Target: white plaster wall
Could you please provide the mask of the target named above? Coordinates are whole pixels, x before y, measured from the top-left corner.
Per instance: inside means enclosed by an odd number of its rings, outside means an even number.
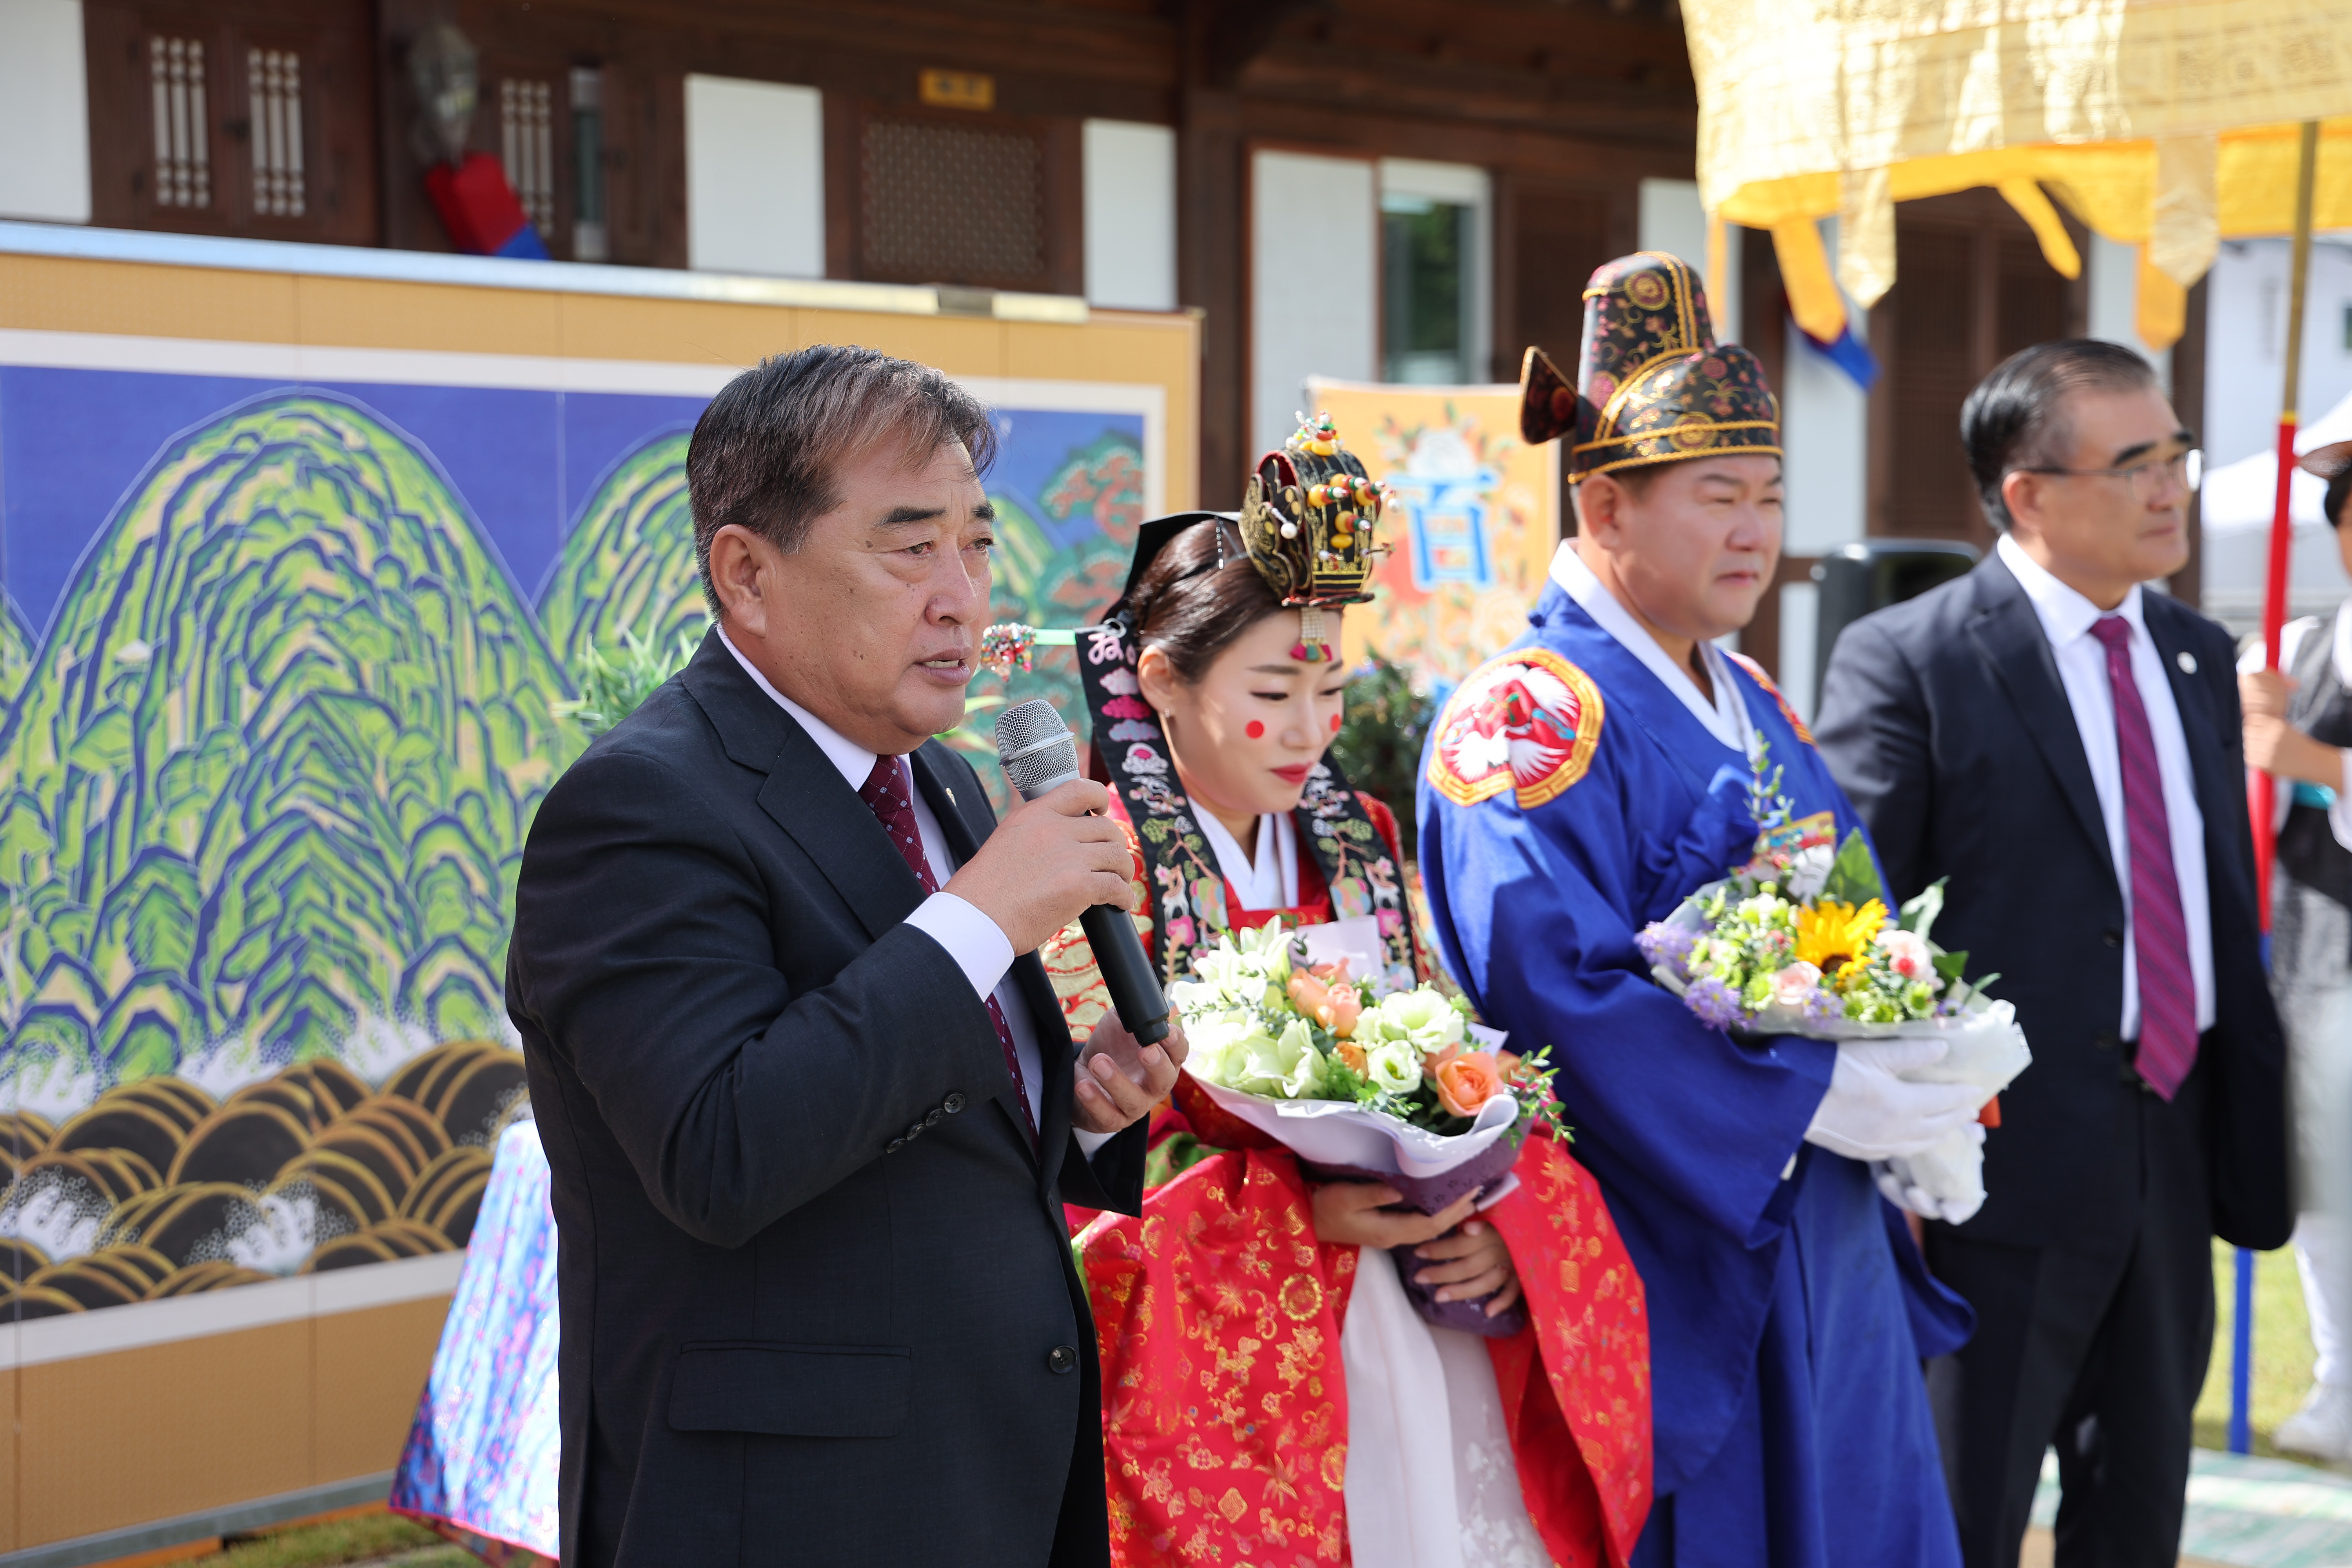
[[[1250,456],[1280,445],[1305,407],[1304,382],[1310,376],[1370,382],[1378,378],[1378,256],[1377,165],[1370,161],[1262,150],[1254,154],[1251,170]]]
[[[1800,717],[1811,722],[1817,700],[1821,661],[1818,639],[1820,587],[1811,582],[1795,582],[1783,584],[1779,591],[1780,626],[1779,681],[1782,692]]]
[[[81,0],[0,0],[0,216],[86,224],[92,215]]]
[[[1787,500],[1784,552],[1809,556],[1864,538],[1866,530],[1867,396],[1849,376],[1816,350],[1792,320],[1785,321],[1785,384],[1781,389]],[[1847,310],[1856,336],[1867,342],[1867,318],[1848,300]],[[1824,243],[1835,266],[1837,219],[1822,220]]]
[[[2093,234],[2084,256],[2088,296],[2088,336],[2129,347],[2151,362],[2168,393],[2171,383],[2172,355],[2169,349],[2158,354],[2138,337],[2137,328],[2138,247],[2115,242]]]
[[[1177,307],[1176,138],[1169,126],[1088,119],[1082,126],[1086,297],[1090,303],[1113,308],[1171,310]]]
[[[2203,441],[2210,468],[2273,448],[2282,402],[2290,246],[2284,237],[2224,241],[2209,279],[2206,389]],[[2352,394],[2352,233],[2315,237],[2306,290],[2299,415],[2307,426]]]
[[[689,74],[686,80],[686,107],[688,265],[692,269],[819,279],[825,273],[822,94],[813,88]]]
[[[1704,280],[1707,279],[1706,224],[1696,181],[1647,178],[1640,182],[1638,245],[1640,249],[1669,252],[1685,261]],[[1710,290],[1708,301],[1717,340],[1728,342],[1741,342],[1740,291],[1740,229],[1727,226],[1725,297],[1717,299]]]

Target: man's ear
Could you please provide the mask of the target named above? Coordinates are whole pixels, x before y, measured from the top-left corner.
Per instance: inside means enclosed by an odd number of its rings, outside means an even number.
[[[2025,523],[2031,531],[2038,532],[2041,520],[2042,476],[2012,469],[2002,478],[2000,493],[2013,527],[2020,522]]]
[[[765,559],[773,548],[741,526],[729,523],[717,530],[711,539],[708,556],[712,584],[719,600],[722,621],[755,638],[764,638],[767,616],[763,593]]]
[[[1144,698],[1157,711],[1165,712],[1175,698],[1179,676],[1164,650],[1157,647],[1147,647],[1141,651],[1137,668],[1138,681]]]
[[[1625,493],[1622,486],[1608,474],[1587,475],[1574,489],[1580,535],[1591,538],[1604,550],[1616,547],[1623,521],[1622,508]]]

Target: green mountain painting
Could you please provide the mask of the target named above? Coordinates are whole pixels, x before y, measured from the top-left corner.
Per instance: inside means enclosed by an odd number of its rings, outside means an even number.
[[[588,738],[558,707],[575,695],[569,672],[592,649],[617,657],[632,635],[666,648],[709,625],[694,556],[684,431],[664,430],[624,452],[597,480],[531,605],[443,469],[404,432],[349,396],[273,392],[210,417],[161,449],[76,563],[47,633],[37,639],[9,605],[0,631],[0,1091],[67,1112],[94,1093],[232,1052],[236,1080],[326,1057],[356,1062],[354,1041],[375,1037],[399,1055],[450,1039],[501,1039],[507,910],[532,810]],[[1143,510],[1141,447],[1135,436],[1100,426],[1085,444],[1026,455],[1019,481],[990,487],[1002,518],[993,614],[1047,626],[1083,625],[1117,592]],[[1072,673],[1049,657],[1009,692],[1077,701]]]
[[[570,688],[530,610],[443,475],[398,433],[350,401],[309,394],[271,396],[231,411],[165,448],[92,544],[28,669],[0,743],[0,888],[8,922],[0,953],[0,1036],[18,1081],[58,1074],[109,1084],[171,1071],[184,1055],[226,1045],[274,1063],[337,1056],[369,1024],[394,1020],[436,1039],[501,1037],[506,913],[531,810],[583,742],[550,709]]]
[[[674,647],[681,632],[698,636],[710,620],[699,584],[686,473],[688,433],[676,432],[651,439],[621,459],[601,482],[566,542],[540,603],[541,620],[550,647],[569,669],[592,647],[612,658],[623,654],[625,632],[665,648]]]
[[[617,659],[633,638],[666,651],[709,624],[695,562],[682,430],[644,436],[605,468],[560,541],[519,530],[510,483],[498,538],[554,555],[535,606],[518,588],[500,549],[430,450],[370,405],[337,391],[260,390],[227,410],[202,402],[111,508],[79,560],[36,556],[31,590],[58,607],[37,636],[0,595],[0,1323],[463,1247],[490,1168],[489,1148],[524,1090],[502,1000],[509,911],[532,812],[589,737],[565,707],[592,653]],[[1143,506],[1141,442],[1093,415],[1020,415],[1036,433],[989,486],[1002,518],[994,615],[1066,627],[1097,615],[1122,580]],[[1047,658],[1010,689],[1077,703],[1069,660]],[[530,471],[490,438],[469,449],[475,478],[492,489]]]

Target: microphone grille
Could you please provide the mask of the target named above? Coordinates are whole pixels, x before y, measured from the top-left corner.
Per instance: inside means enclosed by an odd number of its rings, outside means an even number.
[[[1026,798],[1046,786],[1079,774],[1075,738],[1050,701],[1035,698],[1009,707],[1001,713],[995,724],[995,741],[1001,762],[1013,789]]]

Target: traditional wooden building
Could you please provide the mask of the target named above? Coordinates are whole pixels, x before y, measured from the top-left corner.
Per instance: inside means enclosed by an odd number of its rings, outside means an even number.
[[[946,287],[942,307],[988,311],[999,293],[1078,296],[1097,306],[1201,312],[1203,401],[1198,457],[1203,502],[1234,504],[1246,458],[1286,429],[1306,375],[1428,382],[1512,380],[1526,343],[1572,353],[1590,268],[1639,245],[1704,258],[1693,166],[1696,95],[1674,0],[862,0],[857,4],[646,0],[18,0],[0,19],[0,216],[425,252],[453,248],[425,185],[437,146],[420,40],[453,25],[478,62],[467,144],[500,158],[537,237],[556,261]],[[1988,540],[1962,469],[1954,424],[1966,388],[2013,347],[2064,331],[2128,334],[2128,263],[2078,233],[2091,269],[2073,284],[2050,270],[2022,223],[1989,190],[1906,205],[1897,215],[1901,281],[1865,322],[1884,375],[1867,397],[1794,333],[1765,236],[1738,236],[1717,327],[1758,349],[1784,395],[1790,453],[1790,582],[1799,592],[1821,552],[1868,534]],[[2170,367],[2192,424],[2201,391],[2202,309]],[[1780,601],[1744,640],[1769,664],[1781,658]]]

